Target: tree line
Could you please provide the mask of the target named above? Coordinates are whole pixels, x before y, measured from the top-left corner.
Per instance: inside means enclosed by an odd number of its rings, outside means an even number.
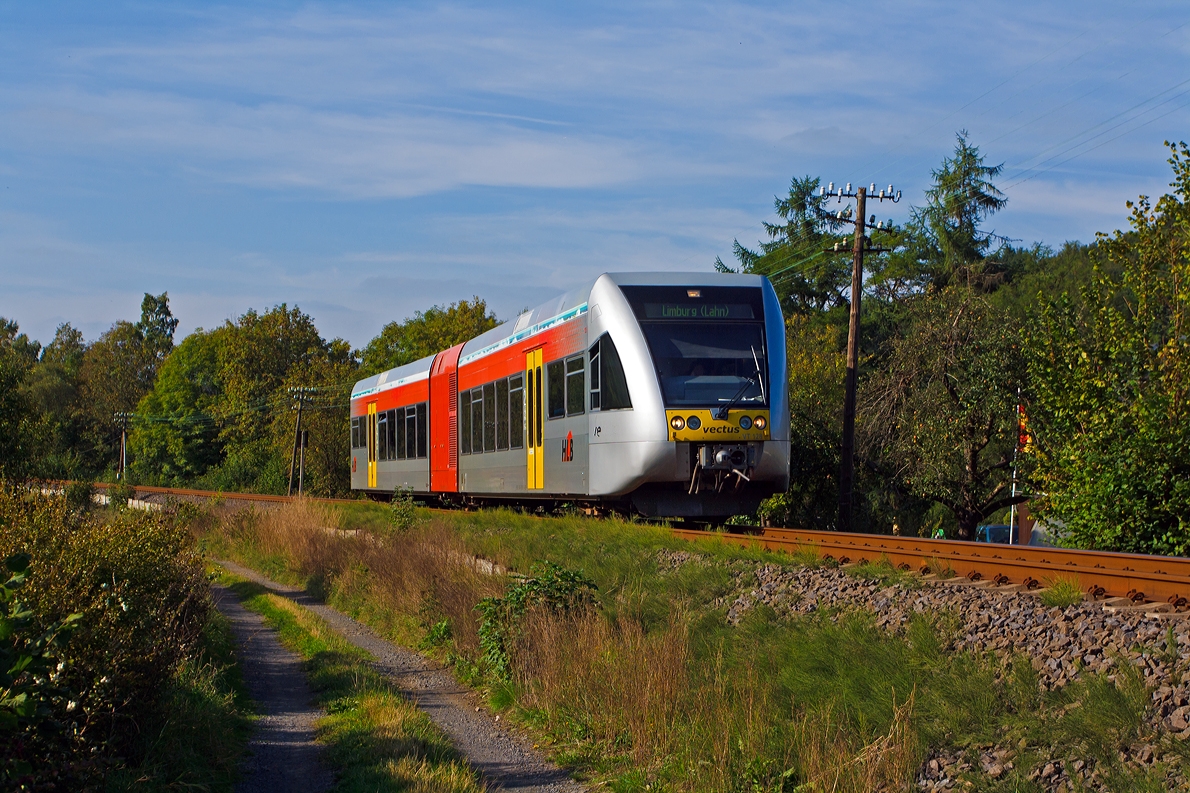
[[[1183,554],[1190,550],[1190,334],[1188,321],[1190,157],[1186,144],[1170,145],[1171,192],[1130,203],[1129,229],[1054,248],[1016,245],[987,226],[1007,201],[995,183],[1001,172],[960,132],[953,152],[932,173],[932,183],[906,221],[872,232],[873,242],[888,251],[867,258],[863,298],[855,515],[859,526],[869,531],[971,538],[979,524],[1005,521],[1009,508],[1025,501],[1063,541],[1084,547]],[[44,348],[21,332],[15,321],[0,319],[0,474],[8,479],[110,477],[117,457],[120,414],[128,414],[129,476],[142,483],[285,492],[293,442],[294,388],[307,388],[304,425],[310,432],[307,465],[309,491],[336,495],[349,489],[347,406],[353,381],[473,338],[498,322],[481,297],[429,309],[387,326],[361,350],[320,335],[311,317],[284,304],[193,332],[177,344],[167,294],[145,295],[139,322],[120,321],[90,344],[67,323]],[[778,223],[765,223],[768,239],[752,250],[736,241],[732,265],[716,260],[717,269],[768,275],[786,315],[793,437],[791,488],[761,507],[769,521],[808,528],[835,529],[851,262],[843,224],[816,176],[793,178],[788,194],[774,199]]]
[[[932,185],[904,223],[872,232],[873,242],[890,251],[865,260],[856,454],[858,524],[870,531],[972,538],[979,524],[1006,522],[1011,506],[1025,502],[1059,540],[1080,547],[1174,554],[1190,551],[1190,259],[1190,154],[1185,143],[1170,146],[1171,191],[1159,199],[1129,202],[1129,228],[1080,244],[1018,246],[986,227],[1007,200],[994,184],[1002,166],[991,165],[962,132],[951,155],[932,174]],[[765,224],[769,238],[754,251],[736,242],[734,267],[717,260],[719,270],[766,274],[781,298],[787,321],[793,441],[791,489],[762,507],[768,518],[787,525],[830,530],[836,525],[851,262],[843,241],[844,227],[816,177],[793,178],[788,195],[774,200],[780,224]]]

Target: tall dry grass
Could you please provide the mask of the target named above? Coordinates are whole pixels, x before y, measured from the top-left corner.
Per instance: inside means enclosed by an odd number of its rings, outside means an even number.
[[[280,563],[321,595],[373,615],[386,614],[411,618],[425,628],[448,619],[457,649],[469,655],[479,647],[477,616],[473,608],[482,598],[502,593],[502,580],[482,571],[457,535],[441,523],[433,520],[399,532],[342,530],[340,513],[320,503],[301,499],[265,511],[243,510],[224,514],[217,531],[245,561]]]

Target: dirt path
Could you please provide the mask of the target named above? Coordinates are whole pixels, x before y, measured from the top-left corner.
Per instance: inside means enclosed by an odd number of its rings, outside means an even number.
[[[585,789],[562,770],[548,761],[521,738],[498,724],[474,693],[458,683],[448,671],[436,668],[419,654],[385,641],[364,625],[313,598],[299,589],[275,583],[252,570],[228,561],[219,561],[221,565],[234,574],[254,581],[314,612],[327,621],[351,643],[373,655],[377,669],[392,679],[449,737],[453,744],[494,788],[521,793],[579,793]]]
[[[250,756],[245,760],[242,777],[236,788],[236,793],[320,793],[330,788],[333,777],[322,761],[322,747],[315,742],[314,722],[323,714],[315,705],[299,658],[281,645],[274,631],[268,628],[261,616],[244,608],[227,588],[214,586],[213,595],[218,609],[229,621],[236,644],[237,658],[245,684],[259,714],[249,746]]]

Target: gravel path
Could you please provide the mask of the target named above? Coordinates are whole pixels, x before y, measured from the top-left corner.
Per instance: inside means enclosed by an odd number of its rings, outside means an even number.
[[[312,704],[313,699],[299,658],[281,645],[274,631],[266,626],[261,616],[244,608],[226,587],[214,586],[213,595],[218,609],[228,619],[237,647],[237,658],[245,684],[259,714],[249,746],[250,755],[245,761],[236,793],[320,793],[331,788],[332,776],[322,762],[322,747],[315,742],[315,721],[324,714]]]
[[[493,788],[521,793],[578,793],[585,790],[562,770],[548,761],[521,737],[499,724],[474,693],[457,682],[450,672],[435,667],[420,654],[387,642],[366,626],[315,599],[300,589],[276,583],[250,569],[229,561],[218,561],[220,565],[235,575],[251,580],[308,609],[323,618],[349,642],[371,654],[378,671],[390,677],[448,736],[453,744]]]

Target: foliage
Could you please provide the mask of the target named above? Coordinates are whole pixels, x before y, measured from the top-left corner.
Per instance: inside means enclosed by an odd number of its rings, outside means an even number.
[[[579,571],[571,571],[553,562],[535,563],[529,576],[518,576],[502,597],[490,597],[482,600],[475,606],[481,617],[479,632],[483,661],[496,679],[508,681],[511,669],[510,648],[517,636],[527,611],[533,607],[553,614],[568,615],[577,613],[593,605],[596,585]]]
[[[85,511],[92,508],[96,489],[93,483],[88,481],[75,481],[67,484],[64,489],[63,495],[67,508],[76,511]]]
[[[972,540],[978,522],[999,510],[1025,498],[1009,494],[1013,452],[1017,439],[1016,408],[1024,375],[1024,364],[1017,336],[1006,317],[983,298],[962,286],[924,296],[910,308],[911,324],[903,337],[893,342],[884,368],[872,374],[864,385],[859,400],[861,418],[856,430],[865,451],[894,480],[903,483],[910,495],[944,504],[957,518],[959,537]]]
[[[30,454],[24,429],[28,422],[30,413],[28,403],[20,388],[29,369],[20,353],[0,343],[0,479],[20,479],[25,475]]]
[[[390,517],[392,526],[399,531],[406,531],[417,525],[418,521],[417,507],[410,489],[398,486],[394,491],[390,505]]]
[[[70,693],[62,687],[58,658],[81,614],[75,613],[40,626],[32,611],[19,601],[17,592],[28,579],[31,556],[26,553],[8,555],[4,563],[9,577],[0,587],[0,735],[4,738],[0,754],[0,779],[7,779],[11,783],[34,776],[35,745],[39,742],[38,735],[56,731],[61,726],[53,722],[55,706],[61,708],[70,698]]]
[[[943,288],[953,283],[962,283],[970,287],[982,287],[995,283],[992,265],[986,258],[994,241],[1001,238],[980,228],[980,223],[1005,206],[1007,202],[993,182],[1003,169],[1003,165],[988,166],[978,147],[970,144],[965,130],[956,135],[956,146],[952,156],[944,160],[940,168],[932,171],[933,185],[926,193],[926,206],[914,211],[915,232],[929,240],[928,252],[920,262],[932,288]]]
[[[1040,495],[1034,507],[1053,533],[1076,546],[1133,552],[1187,554],[1190,548],[1190,268],[1190,151],[1185,144],[1171,145],[1172,190],[1153,205],[1146,196],[1131,203],[1130,231],[1099,237],[1096,277],[1083,294],[1081,309],[1065,298],[1045,300],[1038,324],[1028,334],[1036,404],[1029,417],[1033,436],[1029,457],[1034,467],[1033,478]]]
[[[446,307],[434,306],[423,312],[419,311],[403,322],[392,322],[385,325],[380,334],[369,342],[362,352],[361,371],[364,377],[415,361],[471,339],[497,326],[498,321],[483,299],[476,296],[469,301],[464,299]]]
[[[32,614],[31,632],[43,634],[75,613],[81,614],[67,646],[60,651],[62,687],[76,693],[73,707],[61,707],[53,717],[62,724],[54,757],[44,754],[29,761],[43,770],[77,761],[95,769],[136,758],[139,728],[157,712],[175,669],[196,650],[211,605],[200,560],[192,553],[189,532],[166,517],[132,510],[79,512],[69,508],[64,499],[0,492],[0,555],[27,553],[35,574],[22,587],[22,600]]]
[[[1084,597],[1078,579],[1066,576],[1057,576],[1038,597],[1047,607],[1065,608],[1083,601]]]

